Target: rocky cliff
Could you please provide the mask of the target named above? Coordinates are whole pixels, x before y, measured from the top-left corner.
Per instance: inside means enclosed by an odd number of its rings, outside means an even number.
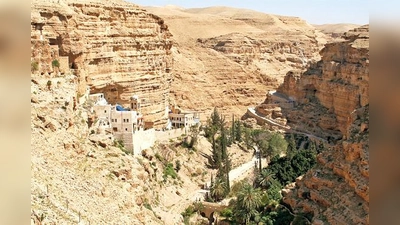
[[[356,109],[364,106],[369,103],[369,43],[368,26],[364,26],[353,30],[346,33],[343,37],[345,41],[327,44],[321,52],[322,59],[309,67],[306,72],[296,71],[290,71],[284,79],[284,83],[278,88],[278,91],[288,96],[297,102],[300,110],[295,110],[292,112],[288,112],[288,121],[292,121],[292,127],[304,126],[304,111],[307,111],[308,121],[306,127],[301,128],[323,136],[346,137],[348,128],[351,122],[350,117],[351,113]]]
[[[283,190],[284,202],[290,205],[296,213],[302,213],[309,217],[313,224],[369,224],[369,97],[368,93],[369,83],[369,46],[368,25],[344,34],[345,41],[329,44],[321,51],[322,60],[308,69],[305,73],[289,73],[279,90],[296,100],[298,105],[295,112],[288,113],[288,123],[299,130],[319,135],[331,142],[331,146],[317,156],[318,165],[303,176],[298,178],[295,185]],[[293,126],[295,119],[297,123]]]
[[[300,18],[271,15],[250,10],[225,7],[215,7],[192,9],[184,9],[171,6],[165,7],[146,7],[147,10],[165,19],[173,36],[174,44],[172,51],[174,60],[173,75],[173,82],[171,86],[171,99],[182,108],[197,110],[208,115],[215,105],[223,113],[233,113],[238,116],[248,107],[259,103],[268,89],[275,89],[282,81],[287,71],[302,67],[307,63],[319,59],[318,53],[325,43],[324,35]],[[206,119],[205,115],[202,119]]]
[[[139,95],[142,99],[142,109],[147,121],[153,121],[157,125],[165,123],[166,119],[165,109],[169,102],[171,58],[171,36],[167,26],[162,19],[132,4],[117,0],[113,1],[98,1],[66,0],[52,1],[36,0],[31,2],[31,43],[32,48],[31,61],[38,64],[37,73],[48,74],[53,72],[52,63],[55,59],[59,60],[61,73],[73,69],[79,83],[78,91],[82,94],[88,85],[93,93],[102,92],[106,95],[108,102],[113,103],[125,104],[132,95]]]

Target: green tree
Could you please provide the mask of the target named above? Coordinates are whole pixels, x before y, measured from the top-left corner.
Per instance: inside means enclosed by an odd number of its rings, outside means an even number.
[[[293,134],[290,134],[290,135],[287,142],[288,142],[287,148],[286,153],[287,151],[287,156],[290,158],[294,157],[293,156],[296,152],[297,151],[296,142]]]
[[[231,129],[230,142],[233,143],[235,142],[235,119],[233,114],[232,116],[232,120]]]
[[[39,67],[39,66],[38,62],[34,61],[32,61],[31,64],[31,73],[33,73],[37,71]]]
[[[237,142],[241,142],[242,140],[242,126],[240,121],[235,121],[235,139]]]
[[[317,152],[317,148],[315,142],[314,141],[310,141],[309,145],[308,146],[308,150],[312,152],[316,152],[315,153]]]
[[[227,195],[229,193],[230,189],[229,173],[231,169],[231,161],[227,151],[227,145],[228,141],[227,132],[222,122],[220,129],[221,137],[220,136],[221,150],[221,155],[222,163],[220,167],[218,168],[220,176],[221,179],[225,181],[226,186],[226,190],[225,194]]]
[[[220,168],[221,166],[222,161],[222,157],[220,147],[220,145],[218,144],[220,137],[216,140],[215,136],[213,136],[212,139],[212,154],[211,158],[212,158],[211,166],[214,168]]]
[[[267,149],[266,155],[270,157],[274,157],[276,155],[286,152],[287,147],[287,143],[283,136],[281,134],[277,133],[272,133],[269,140],[269,145]]]
[[[251,129],[247,128],[244,128],[244,140],[247,150],[251,149],[252,147],[252,142]]]
[[[275,181],[275,174],[270,170],[265,169],[261,171],[262,172],[258,174],[256,178],[256,186],[259,187],[264,188],[262,189],[267,189],[273,185]]]
[[[263,157],[266,157],[267,155],[267,151],[269,146],[270,132],[269,132],[265,130],[256,129],[251,131],[251,137],[252,143],[254,143],[257,147]]]
[[[212,197],[215,201],[219,201],[223,199],[225,197],[226,189],[226,183],[221,179],[216,179],[216,180],[210,190],[210,193]]]
[[[235,216],[239,221],[238,222],[246,224],[250,224],[251,219],[257,216],[259,214],[258,213],[257,209],[262,206],[262,192],[258,189],[254,189],[251,185],[247,184],[246,184],[238,194],[237,197],[237,202],[234,208],[233,212]]]
[[[59,68],[60,66],[60,64],[58,60],[56,59],[55,58],[52,62],[52,66],[55,68]]]
[[[200,132],[199,126],[198,125],[195,125],[191,126],[189,130],[190,142],[188,143],[188,147],[191,148],[192,148],[197,144],[198,140],[198,136]]]

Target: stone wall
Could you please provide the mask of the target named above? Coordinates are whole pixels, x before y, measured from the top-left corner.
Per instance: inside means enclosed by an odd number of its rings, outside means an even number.
[[[134,144],[133,153],[135,155],[140,155],[142,151],[142,150],[151,148],[154,144],[156,139],[155,136],[155,129],[147,129],[149,130],[144,130],[136,131],[134,135],[133,136],[133,146]]]

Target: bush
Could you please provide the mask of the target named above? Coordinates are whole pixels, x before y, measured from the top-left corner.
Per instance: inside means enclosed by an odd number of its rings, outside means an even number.
[[[176,160],[175,163],[175,168],[176,172],[179,172],[181,168],[181,164],[179,160]]]
[[[58,68],[60,67],[60,64],[58,60],[56,59],[55,58],[52,62],[52,66]]]
[[[316,164],[316,153],[310,150],[301,150],[294,153],[292,160],[288,157],[281,157],[277,156],[272,158],[270,164],[266,169],[272,171],[275,175],[278,182],[283,186],[292,182],[294,182],[297,177],[304,174]]]
[[[177,177],[177,175],[173,167],[173,164],[172,163],[168,163],[165,167],[163,172],[165,177],[169,176],[173,178],[174,179],[178,178]]]
[[[31,72],[33,73],[37,71],[38,69],[38,64],[39,66],[38,62],[34,61],[32,62],[31,63]]]
[[[133,152],[131,152],[126,149],[122,140],[116,140],[115,138],[114,142],[114,146],[117,147],[122,151],[127,154],[131,154]]]
[[[161,162],[165,161],[164,160],[164,158],[158,153],[155,154],[156,159],[160,161]]]
[[[232,217],[233,214],[232,209],[228,208],[226,208],[224,209],[220,212],[221,217],[222,216],[228,218]]]
[[[187,207],[184,212],[183,212],[180,214],[184,217],[189,217],[193,215],[196,211],[195,212],[195,207],[192,205],[191,205]]]

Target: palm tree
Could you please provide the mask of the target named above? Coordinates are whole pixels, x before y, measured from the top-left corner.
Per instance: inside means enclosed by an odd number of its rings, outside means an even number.
[[[211,196],[212,196],[214,200],[218,201],[223,198],[226,190],[226,183],[221,180],[222,179],[217,179],[214,184],[212,188],[211,189]]]
[[[244,224],[249,224],[251,218],[256,216],[258,213],[257,208],[259,208],[262,204],[262,194],[260,190],[261,189],[254,189],[251,185],[247,184],[243,186],[243,187],[240,191],[237,196],[236,213],[238,217],[236,218],[242,218],[242,220],[246,223]]]
[[[266,169],[262,170],[260,174],[259,173],[256,179],[256,183],[257,187],[259,187],[267,189],[274,184],[275,180],[275,173],[272,172],[272,171]]]

